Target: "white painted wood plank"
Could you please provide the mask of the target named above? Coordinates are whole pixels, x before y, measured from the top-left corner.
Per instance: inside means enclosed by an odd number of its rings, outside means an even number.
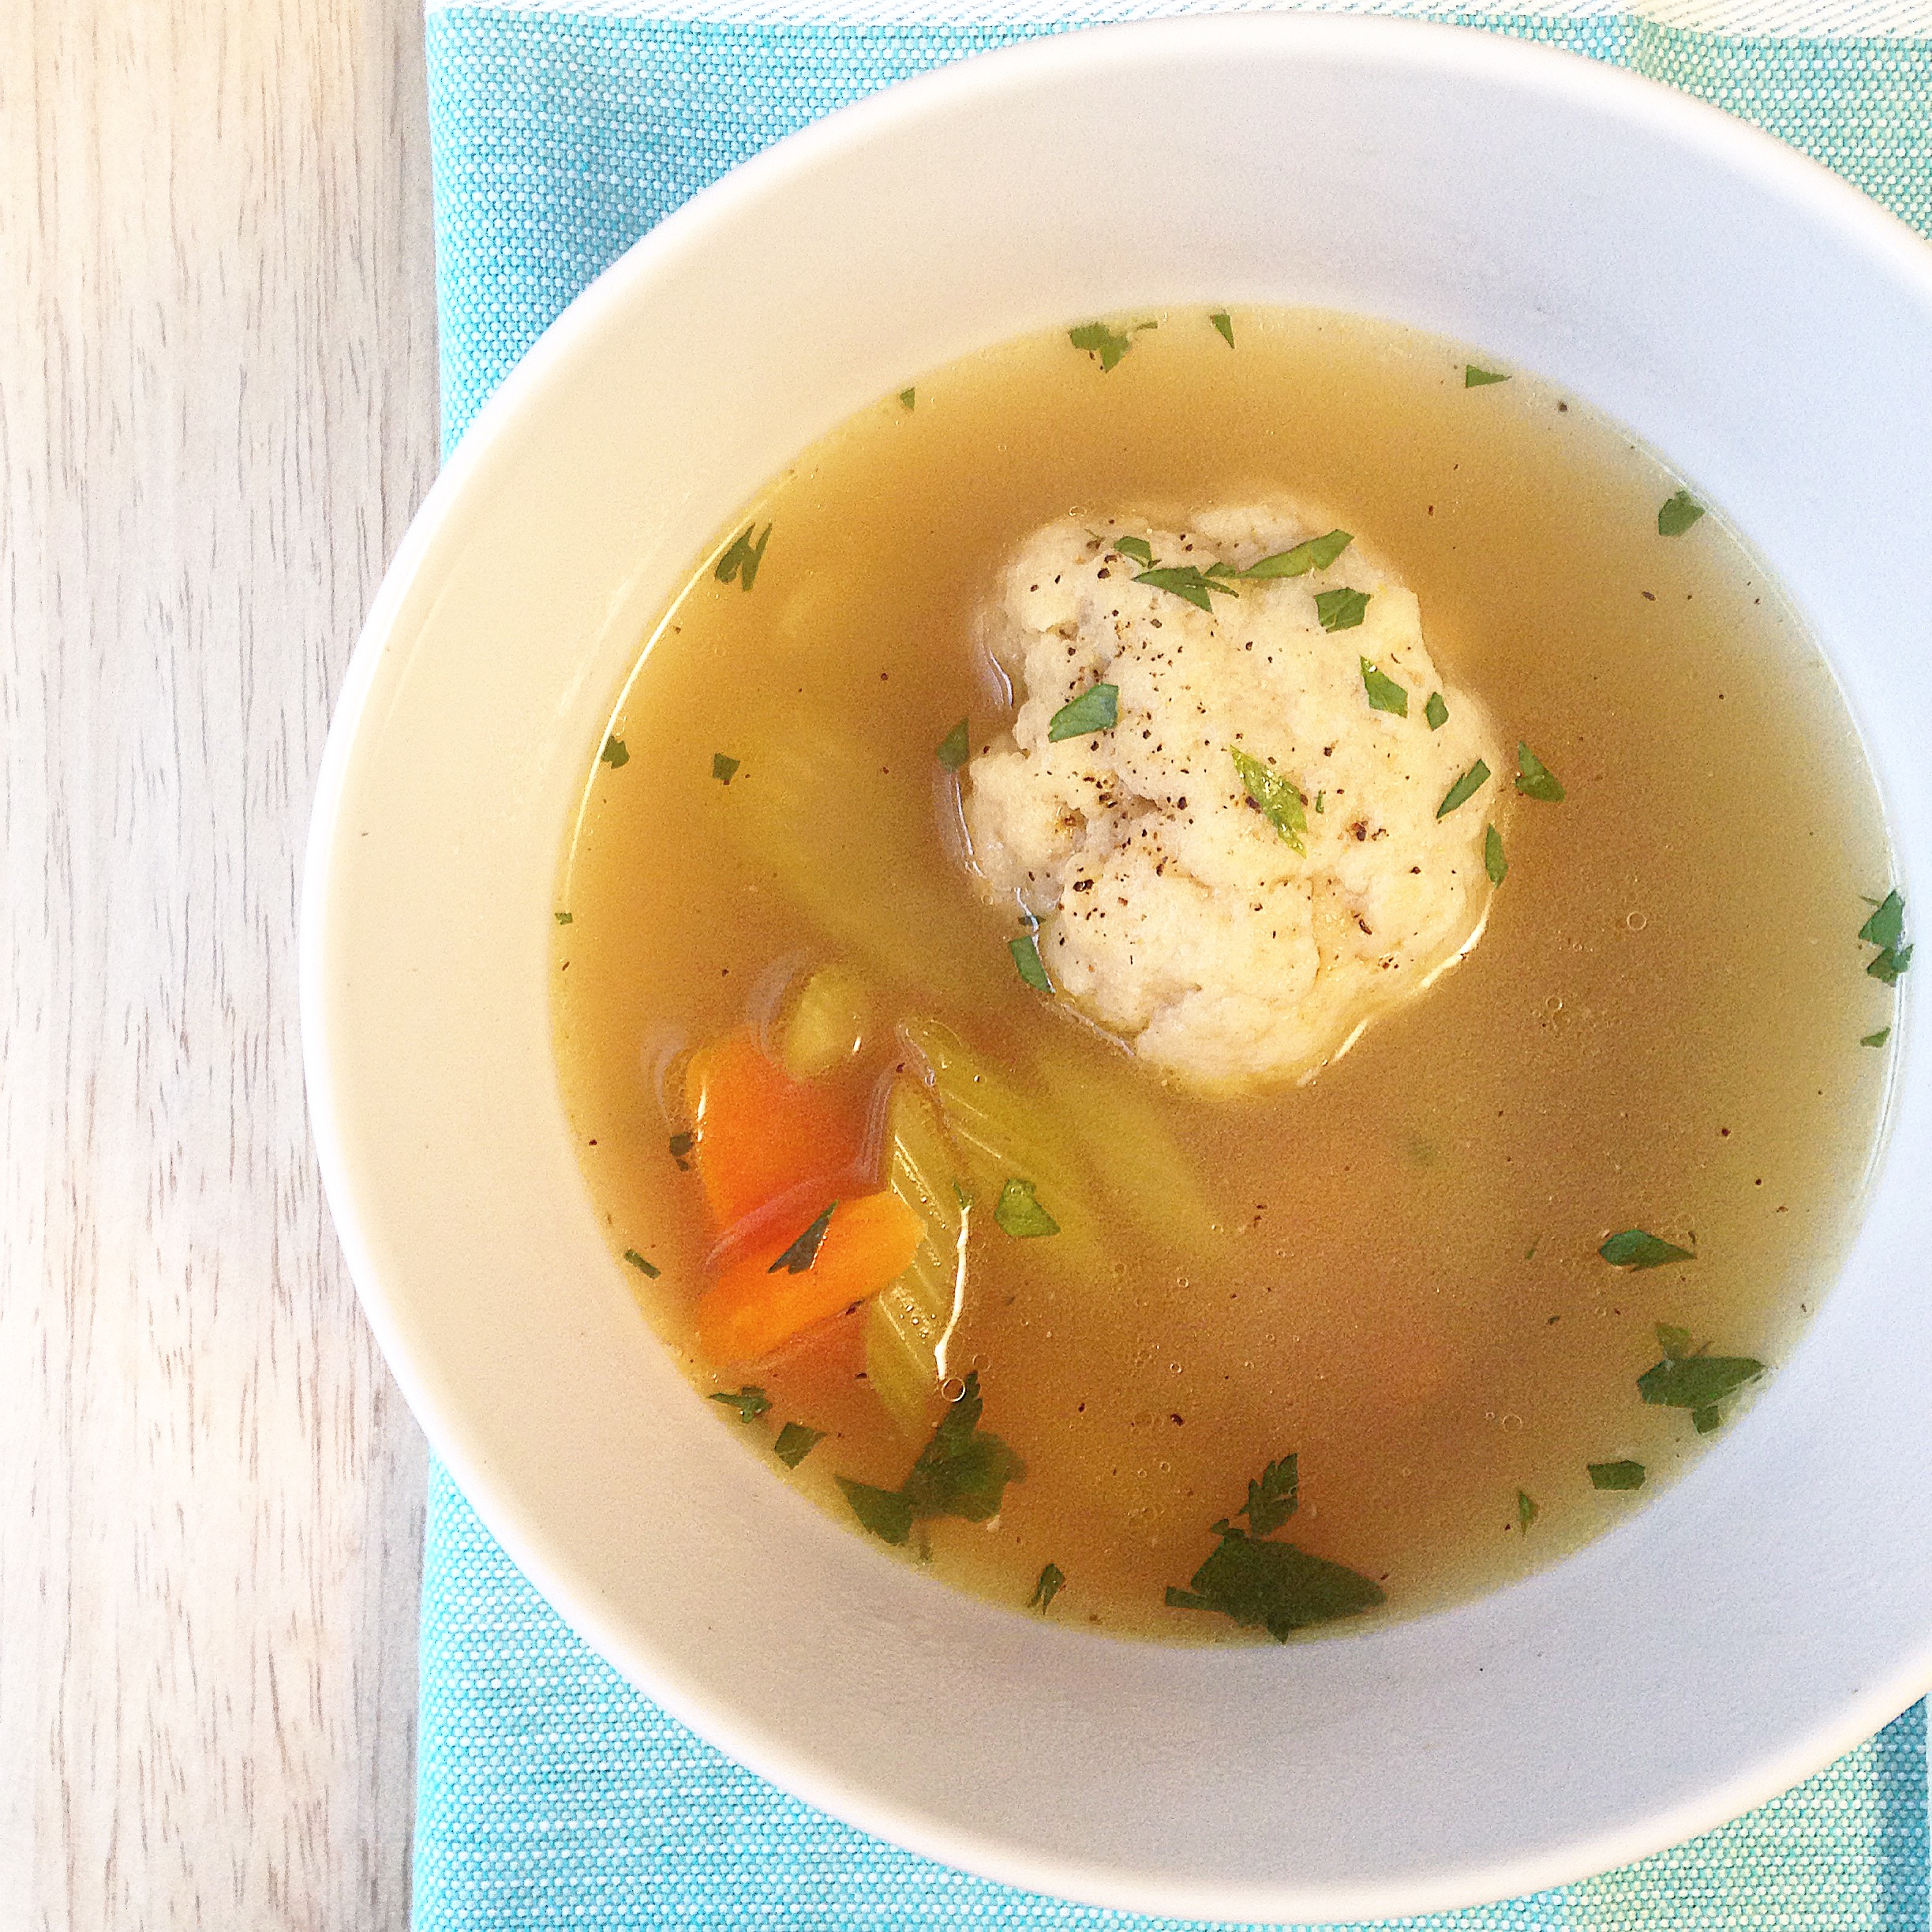
[[[337,1255],[309,1148],[298,1058],[294,949],[297,871],[328,710],[363,608],[435,464],[433,298],[418,0],[16,1],[0,14],[0,1926],[28,1927],[401,1926],[406,1917],[422,1448],[362,1325]]]

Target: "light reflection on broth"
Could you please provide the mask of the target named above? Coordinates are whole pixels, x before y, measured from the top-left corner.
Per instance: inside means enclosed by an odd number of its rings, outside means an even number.
[[[1853,935],[1889,882],[1878,803],[1833,680],[1776,591],[1714,517],[1661,538],[1656,515],[1678,480],[1580,404],[1528,376],[1470,389],[1460,351],[1395,326],[1308,312],[1236,312],[1232,351],[1202,313],[1170,312],[1106,375],[1059,332],[1014,343],[919,379],[913,408],[889,395],[799,459],[721,540],[772,526],[750,593],[702,567],[650,641],[612,726],[624,761],[597,766],[560,888],[555,1028],[562,1086],[610,1243],[662,1270],[633,1277],[644,1310],[702,1390],[762,1386],[773,1406],[739,1428],[762,1444],[788,1420],[827,1432],[789,1479],[848,1522],[836,1476],[895,1488],[916,1448],[863,1380],[863,1314],[831,1320],[771,1361],[714,1372],[695,1352],[692,1311],[713,1240],[695,1177],[672,1160],[653,1071],[663,1054],[732,1034],[777,975],[837,962],[871,989],[864,1046],[826,1079],[850,1118],[905,1055],[893,1023],[938,1019],[1044,1100],[1037,1131],[1075,1147],[1136,1114],[1187,1150],[1185,1183],[1095,1198],[1096,1248],[1007,1237],[975,1198],[966,1294],[948,1365],[983,1386],[986,1423],[1026,1461],[991,1525],[942,1518],[923,1526],[935,1574],[1019,1606],[1050,1561],[1065,1576],[1052,1617],[1190,1642],[1239,1635],[1222,1617],[1166,1607],[1271,1458],[1299,1455],[1300,1511],[1279,1535],[1383,1584],[1392,1616],[1426,1609],[1519,1576],[1623,1519],[1701,1447],[1687,1412],[1638,1400],[1661,1322],[1777,1372],[1847,1239],[1875,1140],[1887,1054],[1859,1043],[1893,1016]],[[1065,513],[1237,502],[1283,492],[1319,501],[1395,564],[1418,594],[1431,653],[1562,777],[1562,804],[1515,802],[1506,878],[1475,953],[1302,1088],[1215,1102],[1169,1093],[1110,1042],[1019,981],[1002,923],[960,874],[953,784],[934,751],[963,713],[982,734],[1002,715],[975,624],[999,564],[1032,530]],[[1694,1262],[1624,1271],[1598,1257],[1607,1234],[1636,1227],[1695,1249]],[[1586,1464],[1641,1461],[1641,1496],[1593,1490]],[[1725,1402],[1714,1443],[1742,1422],[1750,1391]]]

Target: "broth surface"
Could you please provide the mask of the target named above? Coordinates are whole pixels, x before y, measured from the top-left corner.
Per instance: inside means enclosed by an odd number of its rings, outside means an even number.
[[[719,1374],[696,1354],[691,1314],[711,1240],[695,1179],[669,1155],[661,1070],[673,1054],[739,1028],[789,969],[839,960],[878,987],[877,1024],[845,1080],[855,1108],[897,1061],[893,1020],[936,1017],[1007,1067],[1057,1066],[1088,1098],[1058,1129],[1079,1136],[1143,1111],[1185,1150],[1215,1231],[1181,1238],[1163,1200],[1110,1220],[1105,1268],[1073,1267],[977,1216],[955,1365],[978,1370],[989,1427],[1026,1460],[992,1524],[937,1520],[927,1530],[934,1573],[1019,1606],[1048,1562],[1066,1578],[1051,1616],[1188,1642],[1239,1637],[1225,1619],[1169,1608],[1264,1464],[1295,1451],[1301,1503],[1285,1537],[1382,1583],[1390,1616],[1427,1610],[1526,1574],[1616,1523],[1746,1417],[1747,1389],[1702,1438],[1687,1411],[1639,1400],[1661,1322],[1777,1373],[1848,1240],[1876,1141],[1889,1054],[1859,1043],[1893,1017],[1855,935],[1890,882],[1879,803],[1833,678],[1780,593],[1715,515],[1665,538],[1657,514],[1679,480],[1583,405],[1528,374],[1470,388],[1461,350],[1394,325],[1315,312],[1235,311],[1232,349],[1200,312],[1174,309],[1106,373],[1058,331],[973,355],[862,411],[782,474],[718,541],[647,642],[609,728],[624,758],[594,767],[559,888],[554,1020],[561,1087],[610,1243],[662,1271],[631,1274],[643,1311],[703,1391],[761,1384],[769,1415],[719,1421],[762,1445],[784,1420],[828,1432],[788,1479],[850,1522],[835,1476],[896,1486],[915,1449],[866,1385],[859,1316],[837,1320],[771,1363]],[[1014,974],[1004,923],[960,871],[955,782],[934,751],[963,713],[979,742],[1007,713],[975,623],[1003,560],[1047,519],[1239,503],[1285,494],[1317,504],[1389,557],[1417,593],[1434,658],[1561,778],[1563,802],[1507,801],[1508,873],[1475,952],[1305,1086],[1261,1099],[1185,1099]],[[1608,1266],[1599,1245],[1628,1228],[1695,1249],[1695,1260],[1637,1271]],[[713,567],[747,519],[773,531],[748,595]],[[1631,1458],[1648,1472],[1639,1495],[1594,1489],[1586,1466]]]

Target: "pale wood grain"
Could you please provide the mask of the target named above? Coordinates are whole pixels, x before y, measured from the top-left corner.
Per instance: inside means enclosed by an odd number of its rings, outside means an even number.
[[[0,1927],[395,1926],[406,1921],[422,1448],[368,1337],[335,1252],[308,1144],[298,1054],[294,951],[298,863],[330,704],[362,611],[435,462],[432,286],[418,0],[13,1],[0,11]]]

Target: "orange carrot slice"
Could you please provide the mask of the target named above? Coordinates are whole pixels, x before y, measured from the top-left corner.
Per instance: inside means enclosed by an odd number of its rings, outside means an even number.
[[[713,1216],[721,1232],[807,1182],[824,1181],[826,1199],[837,1191],[829,1184],[854,1164],[858,1153],[859,1129],[830,1093],[793,1080],[762,1053],[749,1034],[740,1032],[694,1054],[687,1077],[687,1099],[695,1139],[695,1159]]]
[[[919,1215],[893,1193],[878,1193],[839,1202],[823,1230],[808,1265],[796,1273],[781,1264],[782,1257],[796,1252],[807,1230],[788,1223],[735,1260],[698,1302],[697,1316],[699,1346],[713,1363],[721,1366],[761,1359],[804,1331],[846,1311],[884,1289],[908,1267],[925,1230]]]

